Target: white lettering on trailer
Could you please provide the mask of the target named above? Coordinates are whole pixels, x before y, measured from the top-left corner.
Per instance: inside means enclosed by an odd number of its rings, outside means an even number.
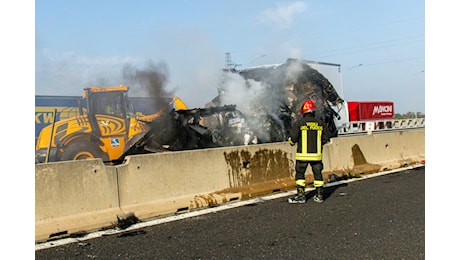
[[[390,105],[384,106],[380,105],[378,106],[374,106],[373,110],[373,114],[372,115],[378,114],[383,115],[391,115],[392,111],[392,106]]]

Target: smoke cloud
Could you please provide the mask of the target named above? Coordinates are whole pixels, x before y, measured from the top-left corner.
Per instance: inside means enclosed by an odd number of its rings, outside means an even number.
[[[277,69],[280,65],[263,66],[247,69],[238,70],[238,73],[226,72],[222,74],[221,81],[219,88],[220,104],[235,104],[238,110],[244,114],[247,120],[248,126],[258,137],[261,141],[266,140],[270,140],[270,125],[276,121],[280,126],[283,125],[279,116],[283,108],[290,105],[293,99],[292,90],[288,88],[289,84],[295,82],[304,69],[300,61],[293,61],[283,70]]]
[[[222,98],[221,102],[224,104],[233,104],[237,105],[237,109],[245,114],[249,114],[253,112],[253,107],[259,105],[261,97],[265,95],[266,86],[261,82],[256,81],[251,79],[247,80],[240,75],[235,73],[223,73],[221,79],[221,83],[220,88],[222,92]]]
[[[287,4],[277,4],[277,8],[270,8],[263,11],[259,16],[260,22],[275,26],[279,29],[286,29],[290,27],[296,17],[305,11],[307,7],[306,3],[299,1]]]
[[[134,88],[133,92],[139,94],[145,94],[149,96],[154,102],[155,109],[159,110],[169,104],[168,99],[174,96],[174,91],[167,91],[166,86],[169,81],[169,70],[167,64],[164,62],[160,62],[156,64],[151,61],[149,61],[145,69],[136,69],[133,65],[127,64],[124,66],[122,71],[123,79],[128,82],[129,86]]]
[[[278,69],[280,65],[259,66],[260,72],[257,68],[242,69],[237,73],[225,72],[222,74],[219,89],[222,104],[236,104],[238,109],[246,114],[254,113],[254,108],[262,109],[269,113],[279,113],[280,105],[284,104],[288,104],[292,93],[291,89],[287,88],[288,85],[296,83],[300,75],[305,72],[305,68],[301,61],[296,59],[291,59],[289,63],[282,65],[287,67],[284,69]]]

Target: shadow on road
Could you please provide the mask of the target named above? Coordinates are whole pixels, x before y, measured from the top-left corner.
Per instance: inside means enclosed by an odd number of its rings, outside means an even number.
[[[349,185],[347,183],[343,183],[343,184],[336,185],[331,187],[324,188],[323,199],[326,201],[337,189],[341,187],[345,187]],[[316,193],[316,190],[313,190],[306,194],[306,199],[308,200],[313,197]]]

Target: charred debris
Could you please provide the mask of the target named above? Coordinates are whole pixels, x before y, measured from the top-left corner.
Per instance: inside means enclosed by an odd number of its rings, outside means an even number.
[[[219,130],[206,127],[201,122],[203,117],[222,114],[233,113],[237,111],[235,105],[226,105],[222,106],[205,108],[197,108],[185,110],[170,110],[170,112],[163,114],[151,122],[144,122],[149,126],[149,130],[142,136],[135,140],[130,140],[126,145],[127,148],[120,158],[114,161],[115,164],[123,162],[124,158],[128,155],[151,153],[171,151],[190,150],[194,149],[218,147],[226,145]]]
[[[239,111],[229,118],[214,118],[206,122],[211,127],[224,128],[220,131],[227,132],[233,130],[231,135],[235,145],[243,144],[242,139],[247,145],[247,138],[262,143],[281,141],[286,141],[290,134],[290,129],[294,121],[300,117],[300,108],[304,101],[310,99],[316,103],[316,116],[327,125],[326,134],[330,137],[337,137],[337,128],[334,122],[334,118],[340,119],[339,113],[332,108],[344,102],[338,95],[331,83],[320,73],[306,63],[296,59],[288,59],[285,63],[276,65],[268,65],[238,70],[226,70],[218,90],[219,95],[206,105],[209,106],[219,105],[227,103],[236,103]],[[239,83],[245,83],[242,88]]]
[[[274,65],[268,65],[237,70],[236,69],[224,70],[218,88],[218,96],[208,103],[205,108],[198,108],[186,110],[172,110],[149,123],[150,130],[144,135],[136,140],[130,140],[124,153],[115,163],[121,163],[127,155],[217,147],[286,141],[290,134],[290,129],[294,120],[300,116],[300,107],[305,100],[310,99],[316,103],[316,116],[327,125],[326,134],[331,137],[337,136],[337,129],[333,118],[340,119],[338,113],[332,108],[343,102],[330,82],[319,72],[304,62],[296,59],[288,59],[285,63]]]

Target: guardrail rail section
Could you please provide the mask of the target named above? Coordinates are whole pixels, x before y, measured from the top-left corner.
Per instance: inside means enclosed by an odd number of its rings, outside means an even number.
[[[361,121],[351,122],[344,125],[338,129],[339,135],[353,134],[360,133],[366,133],[376,131],[376,132],[383,131],[405,130],[423,128],[425,127],[425,118],[412,119],[387,119],[367,121]]]

